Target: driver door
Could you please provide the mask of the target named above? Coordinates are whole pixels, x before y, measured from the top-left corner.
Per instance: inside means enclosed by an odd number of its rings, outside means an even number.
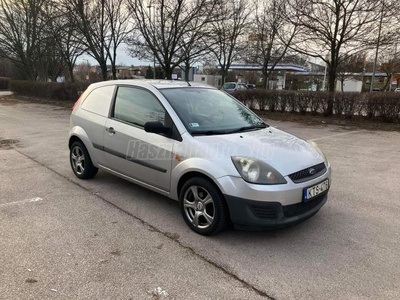
[[[159,121],[165,125],[166,115],[168,115],[164,108],[156,97],[150,92],[144,89],[138,87],[124,86],[119,86],[116,95],[113,109],[110,117],[107,121],[105,127],[104,149],[106,154],[106,166],[111,169],[124,175],[166,191],[170,191],[170,181],[172,157],[174,140],[164,135],[145,132],[144,128],[144,124],[149,121]]]

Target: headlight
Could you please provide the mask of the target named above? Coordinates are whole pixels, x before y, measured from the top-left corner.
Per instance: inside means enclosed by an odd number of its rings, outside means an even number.
[[[328,161],[326,157],[322,151],[318,146],[316,142],[312,141],[309,142],[309,143],[322,157],[327,164]]]
[[[278,184],[283,184],[287,183],[283,176],[276,170],[272,167],[266,163],[257,159],[245,157],[233,156],[232,160],[235,166],[239,173],[245,181],[252,183],[259,184],[267,184],[271,185]]]

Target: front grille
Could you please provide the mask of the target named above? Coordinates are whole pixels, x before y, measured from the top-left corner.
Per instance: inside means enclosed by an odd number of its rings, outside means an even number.
[[[325,163],[320,163],[320,164],[310,167],[288,175],[291,180],[295,183],[299,183],[311,180],[318,177],[322,175],[326,172],[326,168]],[[311,168],[315,170],[312,175],[310,172]]]
[[[254,214],[257,218],[264,219],[273,220],[277,218],[277,213],[275,209],[274,208],[258,206],[251,206],[251,208]]]
[[[317,206],[323,201],[327,194],[327,192],[322,193],[324,194],[319,195],[313,199],[312,199],[307,202],[303,202],[285,206],[283,206],[283,212],[285,217],[291,217],[303,214]]]

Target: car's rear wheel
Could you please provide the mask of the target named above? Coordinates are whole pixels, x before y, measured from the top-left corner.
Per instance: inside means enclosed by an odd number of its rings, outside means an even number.
[[[196,232],[203,235],[210,235],[215,234],[225,229],[229,223],[229,211],[225,200],[222,194],[216,185],[209,180],[201,177],[196,177],[188,180],[183,186],[180,192],[180,204],[182,216],[189,227]]]
[[[98,168],[94,167],[88,152],[85,146],[79,141],[75,141],[72,145],[70,149],[70,163],[73,171],[76,176],[81,179],[87,179],[92,178],[98,173]]]

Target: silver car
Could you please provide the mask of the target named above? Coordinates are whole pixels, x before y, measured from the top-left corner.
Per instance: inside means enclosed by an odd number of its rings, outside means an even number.
[[[77,177],[83,179],[93,178],[100,169],[116,175],[178,201],[183,218],[191,230],[204,235],[215,234],[233,223],[236,227],[270,229],[292,225],[311,217],[326,203],[331,181],[331,166],[315,143],[310,143],[268,125],[248,108],[226,93],[209,86],[183,82],[125,80],[121,81],[110,81],[93,84],[86,90],[75,104],[70,119],[69,149],[71,167]]]
[[[245,83],[235,82],[226,82],[221,89],[228,93],[232,95],[234,95],[242,91],[248,90],[249,88]]]

